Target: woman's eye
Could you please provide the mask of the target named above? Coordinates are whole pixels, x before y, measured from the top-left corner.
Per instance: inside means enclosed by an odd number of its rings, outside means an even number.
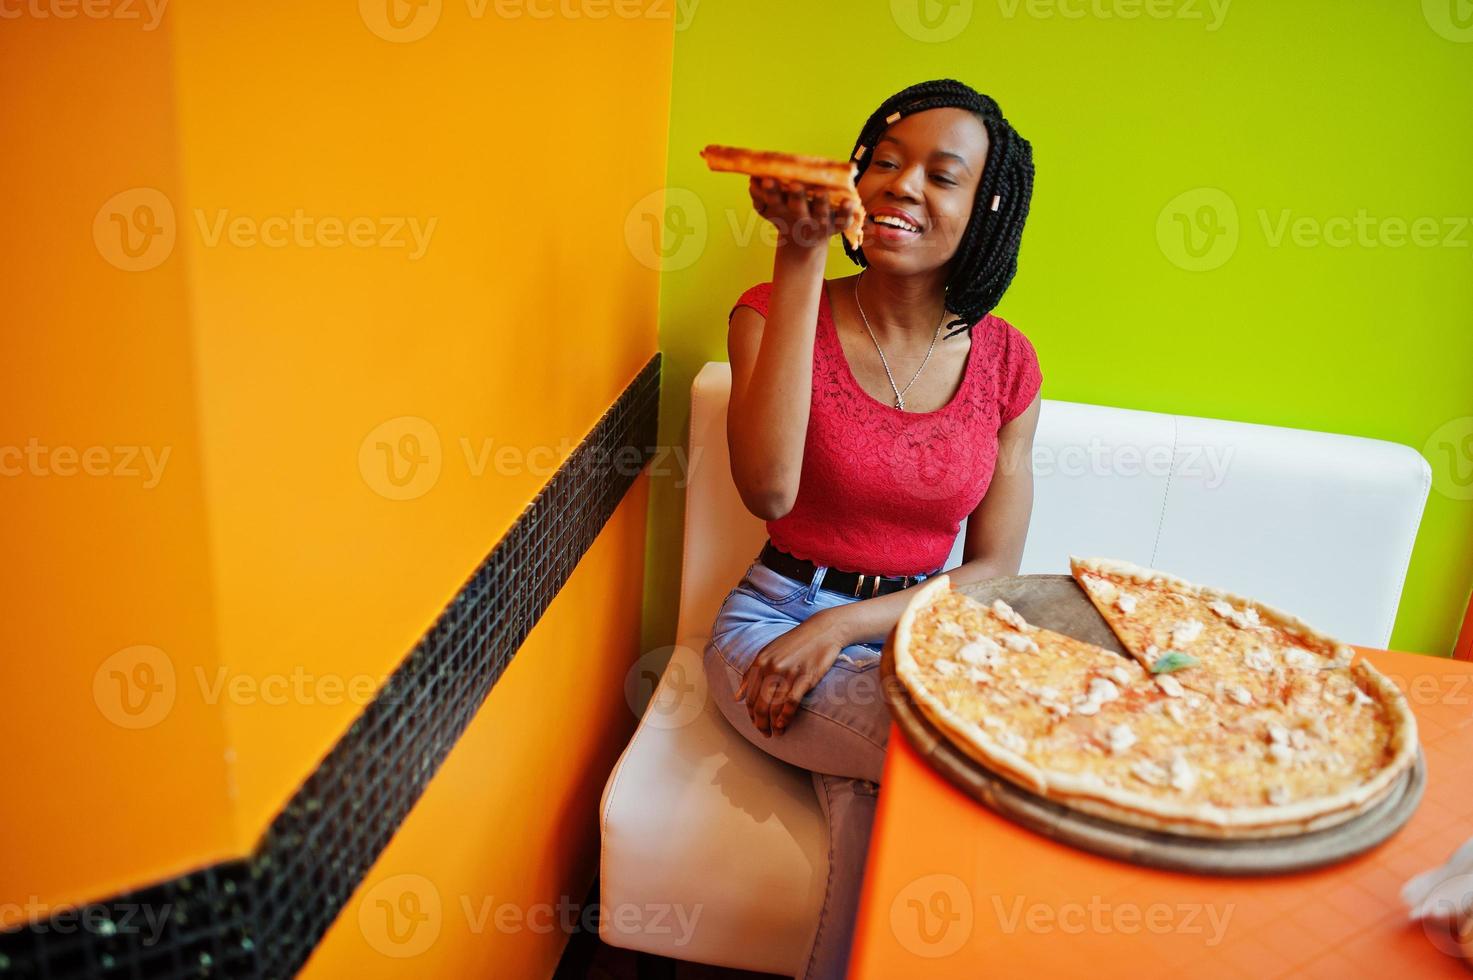
[[[945,173],[935,173],[932,176],[937,182],[947,186],[958,186],[958,182]],[[876,160],[873,165],[876,169],[884,169],[889,170],[898,169],[898,167],[894,162],[887,160]]]

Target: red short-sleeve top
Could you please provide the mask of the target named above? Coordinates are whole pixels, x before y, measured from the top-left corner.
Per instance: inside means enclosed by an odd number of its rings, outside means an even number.
[[[975,510],[989,487],[997,459],[999,428],[1029,408],[1043,380],[1033,346],[1021,332],[1001,318],[987,313],[972,329],[972,342],[963,379],[951,402],[934,412],[907,412],[875,399],[861,387],[848,366],[823,288],[820,299],[813,362],[812,398],[798,493],[790,513],[765,523],[770,540],[785,552],[841,570],[894,576],[934,572],[945,563],[964,519]],[[748,305],[766,317],[772,282],[764,282],[747,289],[732,307]]]

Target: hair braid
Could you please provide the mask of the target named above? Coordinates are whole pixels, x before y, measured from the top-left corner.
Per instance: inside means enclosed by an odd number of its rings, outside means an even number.
[[[997,305],[1015,275],[1022,232],[1030,204],[1034,173],[1031,146],[1006,120],[995,100],[954,79],[940,79],[915,84],[888,98],[870,115],[857,139],[851,158],[858,166],[856,181],[870,165],[873,148],[897,112],[901,117],[934,108],[960,108],[977,114],[988,132],[990,144],[969,222],[958,244],[946,286],[945,308],[956,315],[946,326],[955,328],[947,336],[970,329]],[[852,249],[846,241],[843,248],[852,261],[864,268],[868,264],[862,249]],[[1000,200],[997,212],[990,208],[994,196]]]

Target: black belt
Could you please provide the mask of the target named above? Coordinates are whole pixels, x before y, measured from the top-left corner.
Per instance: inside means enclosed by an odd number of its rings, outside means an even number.
[[[917,576],[883,576],[844,571],[830,567],[826,571],[820,588],[854,598],[870,598],[903,590],[917,584],[921,579]],[[758,556],[759,562],[786,577],[810,583],[819,566],[812,562],[781,551],[769,539]]]

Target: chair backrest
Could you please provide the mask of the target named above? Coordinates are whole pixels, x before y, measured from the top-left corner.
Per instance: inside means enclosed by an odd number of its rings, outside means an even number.
[[[678,643],[692,637],[707,638],[721,603],[757,555],[766,539],[765,523],[745,508],[732,478],[726,426],[731,384],[730,363],[712,360],[704,365],[692,383],[680,604],[677,631]]]
[[[1119,558],[1248,595],[1286,610],[1347,642],[1382,648],[1389,642],[1410,555],[1430,487],[1430,466],[1407,446],[1359,437],[1083,404],[1044,400],[1034,449],[1035,501],[1021,569],[1022,573],[1067,573],[1069,554]],[[732,480],[725,430],[731,368],[727,362],[707,362],[693,382],[679,637],[705,636],[720,604],[765,541],[765,524],[745,510]],[[965,521],[945,567],[961,563]]]

